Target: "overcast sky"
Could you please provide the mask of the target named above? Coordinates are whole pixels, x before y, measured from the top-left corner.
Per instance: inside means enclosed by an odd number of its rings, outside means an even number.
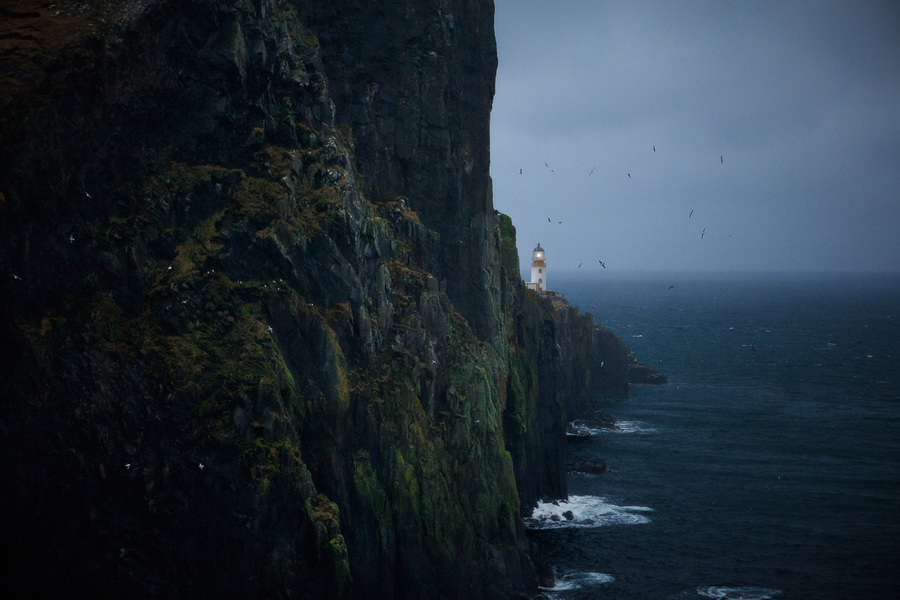
[[[673,270],[900,271],[900,1],[707,1],[495,0],[499,63],[491,129],[492,171],[495,207],[513,218],[521,261],[530,265],[531,250],[540,241],[551,269],[600,269],[599,259],[611,270]]]

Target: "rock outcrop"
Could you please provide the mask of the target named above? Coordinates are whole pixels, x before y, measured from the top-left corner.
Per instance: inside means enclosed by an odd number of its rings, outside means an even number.
[[[526,291],[519,277],[512,223],[492,210],[488,137],[496,58],[490,0],[409,0],[392,3],[267,0],[72,0],[54,5],[22,0],[0,6],[0,487],[0,531],[4,540],[0,586],[16,597],[245,598],[503,598],[536,591],[536,575],[522,517],[536,498],[565,496],[565,423],[589,408],[596,393],[628,389],[628,348],[579,311]]]

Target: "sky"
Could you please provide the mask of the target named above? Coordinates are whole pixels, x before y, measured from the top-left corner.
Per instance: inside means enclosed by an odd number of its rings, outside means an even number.
[[[537,242],[546,252],[548,270],[606,269],[622,271],[900,271],[900,1],[711,1],[495,0],[495,24],[499,61],[491,123],[491,170],[495,208],[513,218],[521,264],[527,266]]]

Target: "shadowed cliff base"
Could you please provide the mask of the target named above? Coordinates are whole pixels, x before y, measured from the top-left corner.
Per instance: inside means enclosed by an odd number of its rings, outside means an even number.
[[[393,598],[506,598],[536,593],[536,569],[521,514],[539,498],[565,496],[565,423],[589,409],[597,392],[628,390],[628,348],[573,307],[560,307],[525,290],[519,278],[513,224],[491,208],[488,127],[496,61],[491,2],[419,0],[382,6],[364,2],[206,1],[65,2],[54,5],[4,0],[0,68],[0,398],[0,526],[4,541],[0,585],[17,597],[166,598],[196,597]]]

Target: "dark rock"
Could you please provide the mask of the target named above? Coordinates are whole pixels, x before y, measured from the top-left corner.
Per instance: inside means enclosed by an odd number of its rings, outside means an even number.
[[[667,380],[666,376],[655,371],[645,364],[638,361],[632,352],[630,353],[627,374],[629,384],[642,385],[667,385]]]
[[[605,463],[602,459],[591,457],[584,457],[573,460],[570,464],[570,471],[589,474],[599,475],[604,473],[608,470]]]
[[[0,578],[9,597],[183,597],[391,598],[396,597],[492,598],[536,593],[537,573],[519,507],[566,495],[566,422],[591,416],[595,394],[627,391],[630,370],[626,344],[571,306],[523,289],[512,222],[493,210],[489,174],[489,122],[497,60],[490,0],[416,0],[407,3],[160,0],[67,3],[52,17],[38,0],[21,0],[0,34],[0,482],[0,528],[4,533]]]

